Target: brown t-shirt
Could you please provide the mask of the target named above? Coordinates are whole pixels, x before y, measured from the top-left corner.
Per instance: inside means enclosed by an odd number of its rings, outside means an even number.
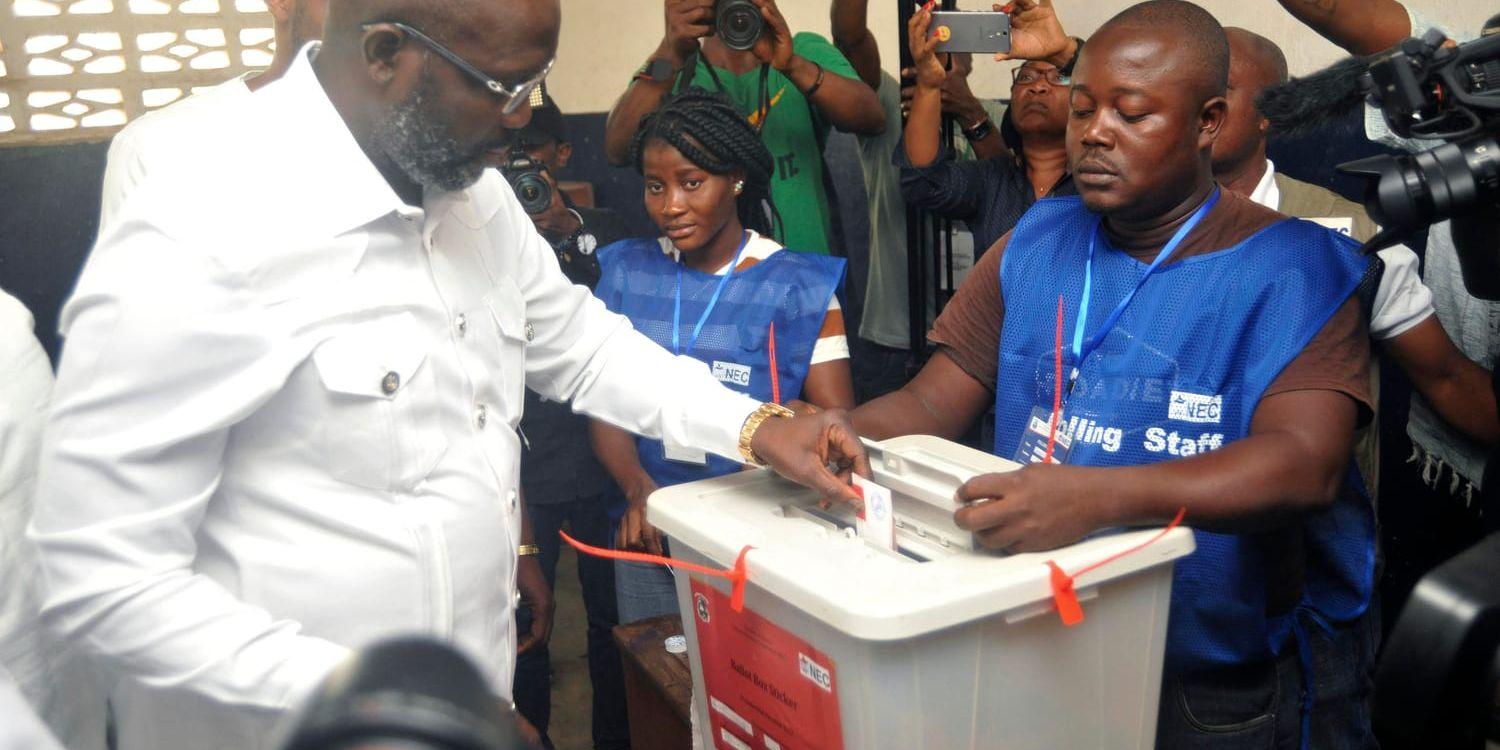
[[[928,336],[962,369],[993,391],[997,378],[999,345],[1005,310],[998,276],[1000,261],[1012,234],[1008,232],[981,258],[936,321]],[[1362,406],[1360,422],[1364,422],[1373,407],[1368,366],[1369,358],[1368,325],[1356,298],[1351,296],[1270,385],[1264,396],[1300,390],[1329,390],[1346,394]],[[1286,217],[1225,189],[1219,202],[1168,259],[1168,263],[1230,247]],[[1136,247],[1110,234],[1110,245],[1149,263],[1161,246]]]

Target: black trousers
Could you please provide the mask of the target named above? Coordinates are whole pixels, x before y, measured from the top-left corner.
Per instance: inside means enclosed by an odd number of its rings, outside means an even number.
[[[587,620],[587,654],[592,691],[592,737],[595,750],[622,750],[630,747],[621,659],[612,637],[612,629],[618,622],[613,562],[579,554],[578,572]],[[541,548],[539,562],[549,585],[554,587],[561,542],[557,532],[566,525],[571,536],[584,543],[607,548],[611,547],[612,524],[607,512],[609,496],[598,496],[563,504],[527,505],[536,542]],[[548,748],[553,747],[547,735],[551,712],[551,675],[549,650],[545,644],[517,658],[513,689],[517,710],[540,731]],[[531,613],[524,605],[517,610],[518,641],[531,625]]]

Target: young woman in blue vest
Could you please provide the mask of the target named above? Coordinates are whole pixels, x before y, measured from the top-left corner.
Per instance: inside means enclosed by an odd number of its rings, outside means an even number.
[[[691,88],[669,98],[642,121],[634,139],[634,163],[644,179],[646,209],[664,236],[621,241],[599,251],[602,275],[595,292],[611,310],[627,315],[638,330],[675,353],[701,360],[725,384],[761,400],[789,403],[795,408],[852,408],[854,399],[842,318],[835,295],[845,272],[844,260],[786,251],[773,238],[780,222],[769,195],[774,160],[753,128],[724,95]],[[663,554],[663,541],[645,519],[646,498],[659,487],[724,475],[742,469],[736,461],[629,434],[598,422],[593,429],[594,449],[629,501],[616,542],[622,547]],[[678,611],[671,572],[663,566],[622,563],[616,565],[620,623]]]

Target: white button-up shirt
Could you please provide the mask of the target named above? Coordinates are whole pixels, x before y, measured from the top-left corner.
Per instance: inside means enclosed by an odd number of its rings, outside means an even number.
[[[136,192],[95,248],[62,317],[67,341],[43,454],[33,537],[39,545],[50,624],[91,650],[123,680],[116,697],[122,750],[271,747],[273,726],[350,649],[396,633],[424,633],[451,640],[477,662],[503,697],[510,693],[515,642],[512,630],[518,511],[519,422],[525,386],[622,428],[736,457],[739,428],[758,403],[724,388],[695,359],[671,356],[562,275],[552,252],[496,171],[459,193],[428,194],[421,209],[405,206],[365,156],[326,95],[304,53],[285,77],[248,96],[220,102],[207,126],[222,130],[221,146],[174,155]]]
[[[33,717],[11,705],[23,696],[56,736],[72,750],[102,750],[105,746],[106,713],[103,693],[87,663],[44,630],[38,620],[40,606],[34,549],[24,533],[31,514],[37,476],[37,463],[53,380],[50,361],[33,334],[33,317],[21,302],[0,290],[0,371],[6,379],[0,387],[0,750],[39,750],[43,732],[33,732],[26,721]]]
[[[101,228],[114,220],[128,195],[154,171],[156,158],[183,151],[183,141],[192,139],[215,141],[219,134],[200,126],[200,113],[212,113],[221,100],[248,97],[250,93],[245,77],[241,75],[133,120],[111,138],[102,183],[100,222]]]

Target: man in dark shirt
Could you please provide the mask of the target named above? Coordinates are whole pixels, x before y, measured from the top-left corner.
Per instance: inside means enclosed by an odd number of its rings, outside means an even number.
[[[523,550],[521,555],[535,554],[549,587],[553,587],[560,548],[559,530],[566,526],[572,536],[587,544],[609,548],[618,498],[613,482],[595,458],[588,436],[588,419],[572,412],[568,404],[546,401],[527,388],[521,430],[523,437],[521,487],[538,550]],[[562,112],[548,95],[541,106],[534,107],[530,124],[516,134],[514,142],[544,168],[543,176],[552,188],[552,205],[532,217],[539,233],[552,245],[564,274],[573,282],[592,288],[601,275],[594,251],[626,236],[624,225],[612,211],[576,206],[556,183],[572,154],[573,145],[568,139]],[[578,572],[587,618],[588,660],[593,697],[592,716],[593,746],[598,750],[629,747],[621,661],[611,633],[618,620],[612,561],[579,555]],[[534,625],[533,611],[524,600],[517,614],[517,632],[527,634],[520,644],[513,693],[518,711],[538,729],[546,741],[550,716],[550,655],[547,643],[550,627]],[[503,151],[494,153],[497,162],[505,155]]]
[[[1071,92],[1066,151],[1081,197],[1040,202],[984,257],[937,321],[930,337],[941,347],[910,385],[854,412],[856,428],[872,438],[911,433],[957,435],[992,402],[997,414],[995,452],[1031,463],[1014,472],[978,476],[959,489],[956,521],[986,546],[1016,552],[1055,549],[1103,528],[1166,523],[1183,508],[1199,549],[1175,566],[1157,747],[1297,747],[1312,701],[1298,653],[1308,621],[1348,622],[1368,607],[1373,575],[1373,519],[1368,502],[1346,484],[1354,427],[1370,413],[1366,322],[1354,294],[1365,267],[1350,241],[1216,188],[1211,169],[1211,148],[1225,120],[1229,43],[1210,14],[1182,0],[1154,0],[1127,9],[1096,32],[1079,59]],[[1054,342],[1056,326],[1087,345]]]

